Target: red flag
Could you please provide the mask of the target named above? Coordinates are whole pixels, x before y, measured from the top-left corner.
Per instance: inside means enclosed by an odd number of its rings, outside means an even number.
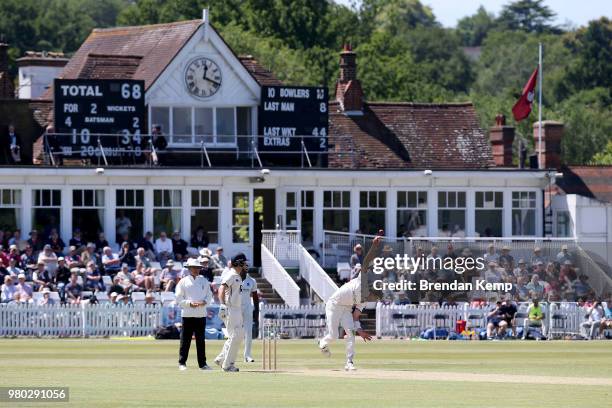
[[[535,96],[535,88],[537,80],[538,72],[538,68],[536,68],[523,89],[522,94],[518,101],[515,104],[512,109],[513,115],[516,121],[520,121],[528,117],[530,113],[532,108],[532,104]]]

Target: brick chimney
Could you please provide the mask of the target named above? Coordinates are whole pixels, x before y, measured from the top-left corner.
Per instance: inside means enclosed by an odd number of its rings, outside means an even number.
[[[564,125],[560,122],[550,121],[542,121],[542,151],[540,167],[544,169],[549,168],[559,169],[561,165],[561,142],[563,134]],[[540,156],[540,146],[538,138],[539,130],[538,122],[534,122],[533,127],[534,143],[536,152],[538,159]]]
[[[496,166],[505,167],[512,167],[513,153],[512,147],[515,135],[515,128],[511,126],[506,126],[506,117],[502,114],[498,114],[495,119],[495,125],[490,128],[490,138],[494,162]]]
[[[336,99],[340,104],[341,110],[348,114],[361,114],[363,106],[363,93],[360,82],[357,77],[356,53],[353,52],[350,44],[345,44],[343,50],[340,54],[340,76],[336,83]]]
[[[9,66],[8,61],[8,44],[0,42],[0,99],[14,99],[14,88],[8,70]]]

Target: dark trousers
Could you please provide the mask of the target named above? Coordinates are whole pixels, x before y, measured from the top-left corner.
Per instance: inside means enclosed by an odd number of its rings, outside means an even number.
[[[206,365],[205,344],[205,318],[189,317],[182,317],[182,329],[180,337],[179,364],[181,365],[185,365],[187,361],[192,337],[195,333],[195,337],[197,352],[198,366],[201,368]]]

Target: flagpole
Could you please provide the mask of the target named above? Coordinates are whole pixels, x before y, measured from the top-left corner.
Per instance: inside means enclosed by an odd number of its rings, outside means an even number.
[[[538,69],[539,73],[538,77],[539,83],[538,90],[539,88],[538,115],[538,149],[539,153],[538,160],[539,168],[541,169],[543,168],[542,155],[542,81],[543,77],[542,64],[542,44],[543,43],[539,42],[539,62]]]

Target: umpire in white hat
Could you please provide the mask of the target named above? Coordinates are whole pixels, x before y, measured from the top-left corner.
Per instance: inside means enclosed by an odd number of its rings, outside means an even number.
[[[176,286],[176,301],[182,309],[182,329],[180,338],[179,361],[179,370],[187,370],[186,364],[189,352],[192,337],[195,333],[197,353],[198,365],[201,370],[208,370],[212,369],[206,364],[205,345],[205,327],[206,305],[210,303],[212,299],[212,294],[209,281],[200,275],[201,263],[195,259],[191,258],[186,262],[185,266],[189,271],[189,275],[182,278]]]

